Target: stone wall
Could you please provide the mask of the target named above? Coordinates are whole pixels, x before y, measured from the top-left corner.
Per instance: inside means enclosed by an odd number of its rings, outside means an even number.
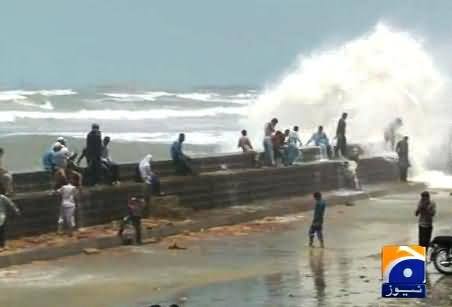
[[[205,209],[238,205],[266,199],[279,199],[304,195],[317,190],[324,191],[342,188],[344,184],[343,175],[343,163],[339,161],[308,162],[301,165],[283,168],[272,168],[250,169],[249,163],[253,163],[248,155],[236,155],[213,158],[213,162],[203,164],[211,166],[210,171],[195,177],[180,177],[172,176],[162,177],[162,188],[167,194],[177,198],[180,205],[188,208],[199,209]],[[78,224],[82,227],[110,222],[118,219],[126,214],[126,205],[128,197],[134,195],[141,195],[142,184],[133,182],[125,182],[118,186],[102,186],[83,189],[82,197],[78,215]],[[59,204],[59,198],[47,191],[20,193],[13,199],[20,207],[23,213],[21,217],[11,219],[8,228],[9,237],[40,234],[55,231],[58,216]],[[363,159],[359,162],[358,173],[362,184],[396,180],[398,175],[395,163],[378,157]],[[230,169],[217,171],[222,167],[213,165],[218,162],[228,165]],[[39,178],[40,174],[36,172],[35,177]]]

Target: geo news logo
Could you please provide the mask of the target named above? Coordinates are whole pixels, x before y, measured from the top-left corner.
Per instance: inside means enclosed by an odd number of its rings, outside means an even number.
[[[382,272],[382,297],[391,298],[426,298],[426,253],[425,248],[417,245],[411,245],[409,246],[384,246],[382,249],[382,254],[381,258],[382,262],[381,268]]]

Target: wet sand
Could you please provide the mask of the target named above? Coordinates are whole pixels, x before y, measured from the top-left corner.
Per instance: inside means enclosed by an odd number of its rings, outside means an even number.
[[[380,248],[386,244],[401,244],[417,242],[417,226],[413,211],[416,205],[417,192],[361,201],[351,206],[338,206],[327,209],[325,224],[326,249],[307,248],[307,234],[312,212],[308,212],[282,219],[269,218],[260,222],[212,229],[201,233],[189,233],[166,239],[160,243],[141,247],[123,247],[92,255],[75,256],[49,262],[42,262],[0,270],[0,306],[39,306],[131,306],[147,306],[158,303],[168,307],[170,303],[193,307],[208,306],[427,306],[449,306],[452,302],[448,293],[452,282],[452,278],[443,278],[429,265],[429,299],[419,302],[415,300],[397,301],[380,299]],[[452,208],[449,204],[452,198],[448,193],[444,192],[432,196],[437,202],[439,215],[433,234],[451,234],[452,230],[449,221],[452,214]],[[186,250],[169,250],[168,246],[175,242]]]

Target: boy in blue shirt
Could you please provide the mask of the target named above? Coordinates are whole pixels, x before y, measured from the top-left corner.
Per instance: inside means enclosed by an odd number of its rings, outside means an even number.
[[[326,204],[322,198],[322,196],[320,192],[314,192],[313,196],[315,200],[315,206],[313,219],[309,232],[309,246],[313,248],[313,245],[314,235],[317,234],[318,239],[320,243],[321,248],[324,248],[323,234],[322,233],[323,220],[325,212]]]

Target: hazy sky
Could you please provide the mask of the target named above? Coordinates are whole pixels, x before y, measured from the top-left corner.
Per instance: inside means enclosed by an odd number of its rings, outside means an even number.
[[[332,0],[328,1],[275,0],[72,0],[4,0],[0,5],[0,88],[12,88],[25,86],[44,87],[80,87],[102,85],[124,85],[137,84],[151,88],[166,88],[173,89],[211,85],[228,86],[241,85],[260,86],[278,77],[295,59],[300,52],[309,52],[325,45],[346,40],[358,34],[366,32],[380,20],[386,20],[404,29],[419,32],[431,41],[439,41],[449,37],[452,26],[452,1],[401,1]]]

